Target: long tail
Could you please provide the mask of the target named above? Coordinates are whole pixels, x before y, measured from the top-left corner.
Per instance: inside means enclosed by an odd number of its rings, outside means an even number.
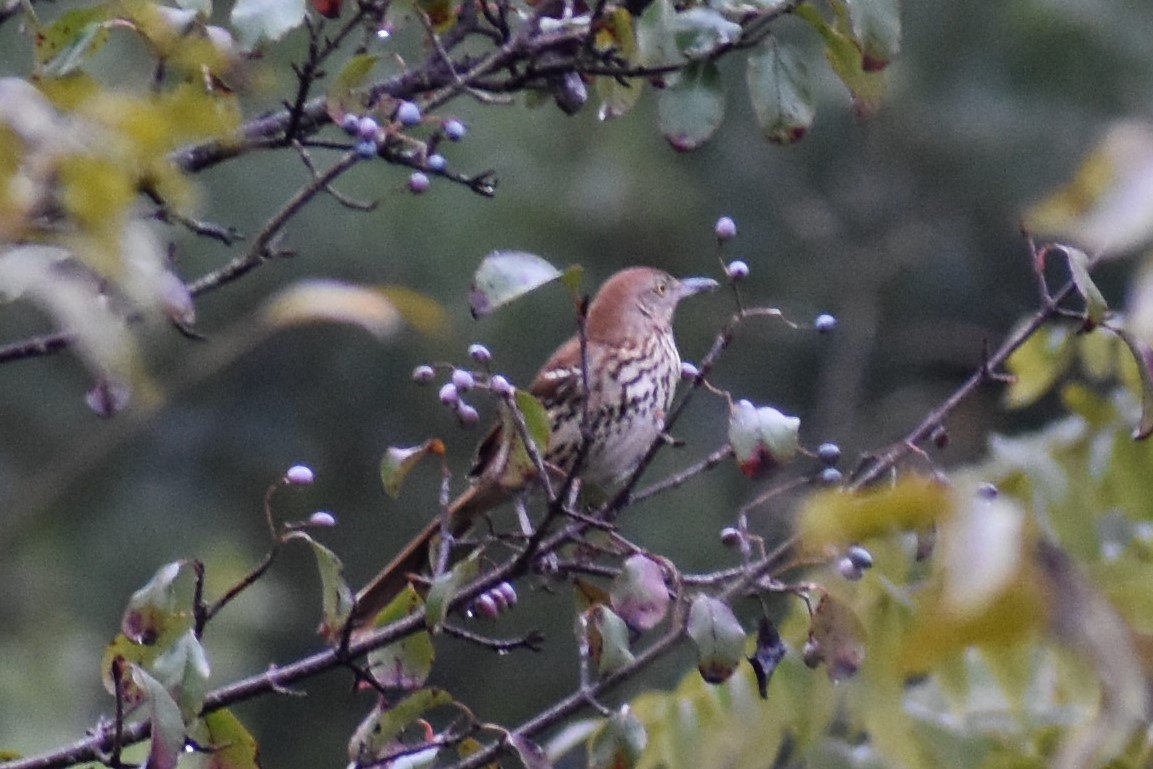
[[[349,621],[354,627],[366,625],[402,591],[409,582],[409,575],[425,571],[430,560],[429,546],[441,530],[439,518],[434,520],[418,534],[358,593]],[[477,517],[507,499],[507,491],[497,488],[495,484],[481,481],[469,488],[451,503],[448,510],[450,532],[455,537],[463,535]]]

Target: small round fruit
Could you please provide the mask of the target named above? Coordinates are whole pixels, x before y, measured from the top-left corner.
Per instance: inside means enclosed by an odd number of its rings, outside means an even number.
[[[450,382],[442,386],[439,391],[438,396],[441,403],[447,406],[456,406],[460,400],[459,394],[455,385]]]
[[[462,401],[457,404],[456,410],[457,418],[462,425],[467,427],[475,425],[479,420],[479,413],[474,407]]]
[[[459,141],[464,138],[467,132],[467,128],[461,121],[454,119],[450,119],[444,123],[443,128],[445,136],[451,141]]]
[[[398,107],[396,113],[396,120],[406,127],[411,127],[421,123],[422,117],[420,108],[414,103],[410,101],[402,101]]]
[[[690,362],[682,361],[681,366],[681,378],[687,380],[694,380],[699,376],[700,372],[696,365]]]
[[[496,394],[503,397],[507,397],[513,394],[514,389],[510,382],[503,376],[498,374],[493,376],[489,382],[491,390]]]
[[[843,481],[843,475],[836,467],[826,467],[818,474],[818,480],[821,485],[831,486],[840,485]]]
[[[863,577],[864,571],[854,563],[852,559],[848,557],[844,557],[838,560],[837,569],[841,576],[847,580],[852,581],[858,581]]]
[[[364,159],[371,159],[377,156],[378,148],[377,144],[371,139],[361,139],[356,144],[354,149],[358,156]]]
[[[740,531],[734,527],[724,527],[720,533],[720,538],[721,542],[725,547],[734,548],[738,546],[742,539]]]
[[[476,363],[485,364],[491,361],[492,355],[487,347],[478,343],[474,343],[468,347],[468,354]]]
[[[832,314],[819,314],[814,322],[814,328],[820,333],[831,333],[837,327],[837,320]]]
[[[430,365],[419,365],[412,371],[412,378],[415,383],[423,385],[431,382],[435,377],[435,370]]]
[[[443,172],[447,166],[447,160],[442,154],[432,154],[427,157],[426,164],[429,169],[435,172]]]
[[[729,279],[734,282],[744,279],[749,275],[749,267],[747,263],[741,260],[733,260],[726,267],[726,274]]]
[[[717,221],[715,225],[715,233],[717,240],[723,242],[731,239],[735,237],[737,233],[737,229],[734,220],[727,216],[722,216]]]
[[[827,442],[820,445],[817,450],[818,459],[827,466],[834,466],[839,462],[841,455],[840,447],[836,444],[831,442]]]
[[[473,376],[469,371],[462,369],[455,369],[452,374],[452,383],[456,388],[458,392],[462,393],[470,391],[475,385],[475,380]]]
[[[852,561],[854,565],[863,570],[873,567],[873,558],[870,552],[865,548],[859,545],[854,545],[849,547],[846,553],[846,557]]]
[[[414,194],[420,194],[428,190],[430,186],[430,180],[428,176],[422,172],[417,171],[411,174],[408,181],[408,189]]]
[[[325,511],[316,511],[309,516],[308,523],[310,526],[327,528],[331,528],[337,526],[337,521],[335,517],[331,512]]]
[[[360,138],[374,140],[378,134],[380,127],[376,120],[369,116],[362,116],[358,121],[356,133]]]
[[[313,470],[305,465],[292,465],[286,472],[284,478],[288,484],[298,486],[305,486],[310,485],[314,482],[315,478]]]
[[[349,136],[358,134],[360,119],[356,114],[348,113],[343,118],[341,122],[341,127]]]

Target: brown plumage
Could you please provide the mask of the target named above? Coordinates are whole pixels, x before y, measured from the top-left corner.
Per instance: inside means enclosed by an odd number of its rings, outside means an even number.
[[[717,286],[716,281],[700,278],[678,280],[658,269],[639,267],[619,271],[604,284],[589,306],[586,325],[589,408],[591,440],[581,472],[582,482],[605,486],[633,471],[653,441],[661,434],[680,374],[681,363],[672,330],[672,317],[680,299]],[[545,461],[568,473],[580,449],[583,394],[579,337],[573,337],[560,346],[543,366],[527,390],[542,402],[550,418],[552,432]],[[495,481],[501,471],[503,439],[498,426],[481,444],[473,484],[449,506],[450,530],[455,537],[464,534],[477,516],[508,500],[511,491]],[[441,529],[437,518],[409,543],[358,595],[351,621],[363,625],[404,588],[410,574],[422,571],[428,562],[428,546]]]

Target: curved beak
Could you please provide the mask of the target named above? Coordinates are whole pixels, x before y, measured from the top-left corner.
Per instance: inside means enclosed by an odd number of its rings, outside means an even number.
[[[704,292],[714,290],[719,287],[719,283],[715,280],[709,278],[699,277],[691,277],[680,280],[680,293],[682,298]]]

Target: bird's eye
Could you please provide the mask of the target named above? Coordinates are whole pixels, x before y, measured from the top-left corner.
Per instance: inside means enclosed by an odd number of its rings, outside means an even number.
[[[664,296],[667,290],[667,283],[663,280],[659,280],[655,283],[654,290],[658,296]]]

